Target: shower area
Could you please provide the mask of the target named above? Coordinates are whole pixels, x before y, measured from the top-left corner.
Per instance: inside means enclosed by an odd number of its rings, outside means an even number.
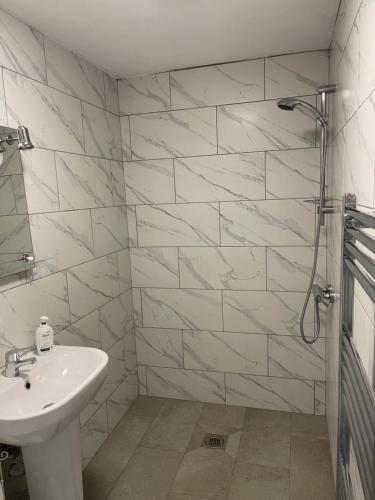
[[[32,343],[34,309],[50,316],[58,344],[102,348],[109,356],[108,377],[100,391],[80,415],[84,500],[350,500],[336,491],[343,428],[342,373],[342,298],[346,194],[354,195],[355,209],[372,217],[375,205],[374,147],[375,111],[373,53],[366,48],[375,18],[374,2],[342,1],[330,48],[116,79],[0,10],[0,26],[6,27],[0,59],[0,116],[7,126],[27,125],[34,150],[21,152],[26,198],[35,258],[34,268],[0,281],[0,355],[12,347],[23,347]],[[374,389],[374,308],[360,284],[354,286],[351,294],[353,345],[370,388]],[[0,446],[0,475],[4,475],[6,500],[29,499],[20,449]],[[370,500],[351,443],[346,442],[353,500]],[[30,50],[19,54],[18,38]]]

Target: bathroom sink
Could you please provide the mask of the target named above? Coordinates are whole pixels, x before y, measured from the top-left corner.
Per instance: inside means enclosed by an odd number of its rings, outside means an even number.
[[[45,356],[38,356],[35,364],[21,368],[19,376],[10,378],[5,377],[3,372],[0,379],[0,442],[20,446],[26,446],[38,444],[50,439],[63,429],[78,416],[80,412],[93,397],[103,383],[106,376],[108,359],[106,353],[98,349],[72,346],[54,346],[52,352]]]

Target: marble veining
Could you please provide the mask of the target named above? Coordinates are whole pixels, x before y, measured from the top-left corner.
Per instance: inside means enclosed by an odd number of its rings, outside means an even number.
[[[104,255],[121,249],[128,246],[127,220],[126,217],[126,207],[118,207],[95,208],[91,210],[92,229],[93,233],[94,249],[96,256]]]
[[[181,158],[175,160],[176,198],[178,202],[202,202],[265,199],[265,161],[263,153],[252,153],[250,154],[238,154]]]
[[[132,282],[134,287],[154,287],[175,288],[179,287],[178,248],[131,248],[131,260]]]
[[[174,329],[142,328],[136,328],[136,342],[138,363],[142,365],[178,368],[183,368],[183,362],[182,331]]]
[[[160,73],[156,74],[118,80],[119,82],[119,91],[120,115],[129,115],[134,114],[168,110],[170,107],[169,73]]]

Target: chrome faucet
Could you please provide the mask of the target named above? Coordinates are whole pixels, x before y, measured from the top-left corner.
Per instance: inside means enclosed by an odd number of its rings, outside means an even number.
[[[37,361],[37,357],[30,357],[25,359],[21,359],[22,356],[34,350],[34,346],[19,349],[15,349],[8,351],[5,355],[5,377],[15,377],[19,375],[19,368],[26,365],[33,364]]]

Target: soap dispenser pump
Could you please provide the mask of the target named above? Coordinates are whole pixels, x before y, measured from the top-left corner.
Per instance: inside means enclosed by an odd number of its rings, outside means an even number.
[[[37,349],[38,355],[45,355],[51,352],[54,342],[54,333],[52,328],[47,322],[49,317],[45,316],[40,316],[40,325],[37,329],[35,335],[35,341]]]

